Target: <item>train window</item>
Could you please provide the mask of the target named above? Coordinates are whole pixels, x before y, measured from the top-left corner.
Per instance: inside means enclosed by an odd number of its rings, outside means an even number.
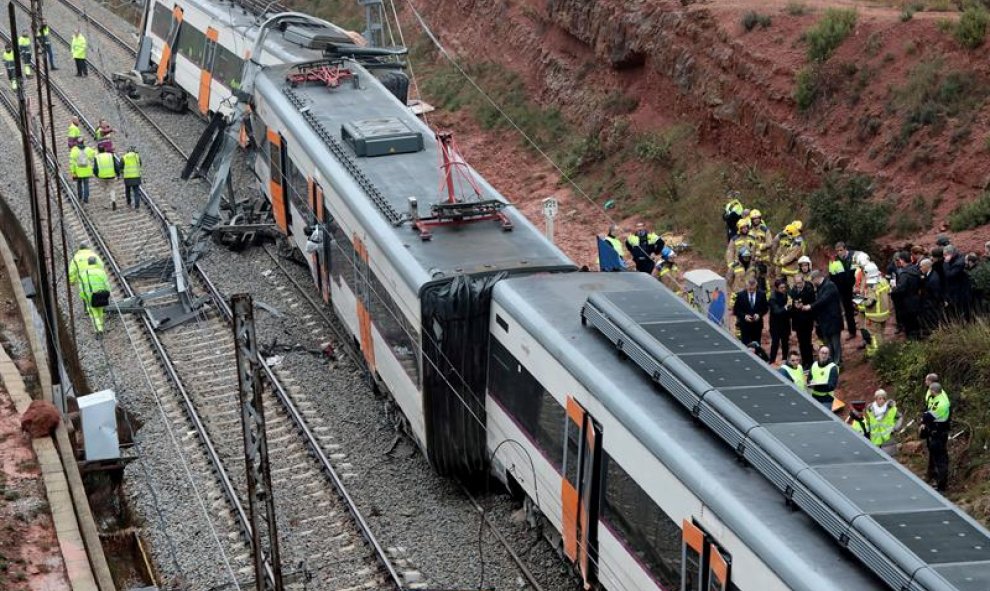
[[[200,68],[204,67],[206,40],[204,33],[185,22],[182,23],[177,43],[177,52],[196,64]]]
[[[372,321],[407,374],[415,384],[419,385],[420,375],[419,369],[420,351],[419,335],[373,271],[369,275],[371,287],[371,311]]]
[[[227,49],[222,46],[218,45],[212,73],[215,79],[229,89],[236,90],[240,88],[240,81],[243,69],[244,61]]]
[[[355,252],[350,239],[337,223],[331,222],[329,226],[333,240],[333,250],[331,256],[331,275],[339,287],[345,282],[350,290],[355,291]]]
[[[668,589],[679,589],[681,578],[681,528],[660,509],[657,505],[622,468],[615,460],[605,454],[604,458],[606,479],[603,518],[609,528],[661,586]]]
[[[316,220],[315,215],[310,206],[308,198],[308,185],[306,179],[291,157],[288,157],[286,164],[286,189],[290,202],[303,217],[306,224],[310,225],[315,224]]]
[[[250,116],[251,118],[251,129],[253,130],[254,134],[255,145],[261,147],[261,154],[268,154],[269,146],[268,148],[267,126],[262,118],[252,111]]]
[[[284,184],[282,169],[281,150],[281,146],[270,142],[268,143],[270,176],[271,181],[280,184]]]
[[[578,478],[580,447],[580,427],[571,420],[565,417],[566,439],[566,461],[564,466],[565,470],[565,478],[577,491],[578,487]]]
[[[152,34],[163,40],[167,40],[172,18],[172,10],[161,3],[155,3],[152,17],[151,28]]]
[[[553,466],[559,471],[563,466],[562,443],[564,439],[564,426],[566,418],[564,409],[527,369],[496,339],[489,338],[488,392],[514,419],[520,427],[538,446]]]

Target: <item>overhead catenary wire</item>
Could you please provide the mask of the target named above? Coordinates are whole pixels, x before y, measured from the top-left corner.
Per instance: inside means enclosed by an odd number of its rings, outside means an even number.
[[[544,159],[548,162],[575,191],[579,195],[590,203],[609,224],[616,224],[615,220],[605,212],[597,202],[580,187],[574,178],[570,175],[523,129],[514,120],[491,96],[488,92],[484,90],[440,42],[415,6],[411,0],[406,0],[407,4],[415,17],[424,33],[441,54],[468,82],[525,140]]]

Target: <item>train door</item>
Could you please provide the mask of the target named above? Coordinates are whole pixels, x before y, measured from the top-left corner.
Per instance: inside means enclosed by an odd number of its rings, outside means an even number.
[[[577,563],[586,587],[596,579],[597,554],[597,525],[599,516],[602,456],[602,436],[601,427],[574,398],[567,397],[567,410],[564,473],[561,495],[563,510],[563,533],[565,554],[573,561]]]
[[[201,114],[205,115],[209,112],[211,94],[212,78],[212,73],[215,61],[217,51],[218,31],[212,27],[208,27],[206,33],[206,44],[204,52],[203,63],[201,67],[198,101],[199,110]]]
[[[308,187],[310,206],[316,218],[316,222],[320,230],[322,238],[321,247],[312,256],[315,272],[315,279],[325,302],[330,302],[330,275],[329,271],[331,262],[332,235],[328,224],[325,208],[323,189],[317,181],[309,179]]]
[[[684,519],[682,526],[682,572],[681,591],[729,591],[731,556],[709,535],[691,520]]]
[[[165,79],[170,76],[172,61],[173,51],[177,43],[180,32],[183,19],[183,9],[178,6],[174,6],[172,13],[172,18],[170,24],[168,33],[165,39],[156,75],[158,84],[162,84]]]
[[[375,368],[375,360],[371,327],[371,317],[370,313],[371,305],[370,283],[367,246],[356,233],[353,240],[355,255],[354,267],[355,271],[355,279],[354,292],[356,300],[356,310],[359,328],[360,346],[369,369],[373,372]]]
[[[283,234],[288,235],[289,231],[291,211],[286,200],[286,181],[284,173],[286,160],[286,146],[281,134],[272,129],[267,129],[267,136],[269,147],[269,162],[270,170],[269,193],[271,197],[272,209],[276,224]]]

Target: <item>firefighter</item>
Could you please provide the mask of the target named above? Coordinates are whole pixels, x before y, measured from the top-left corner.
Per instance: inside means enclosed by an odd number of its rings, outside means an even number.
[[[674,250],[668,246],[664,246],[660,253],[661,260],[656,264],[655,271],[655,275],[661,282],[665,286],[681,298],[684,294],[683,287],[681,283],[680,270],[676,263],[676,254]]]
[[[743,217],[744,207],[739,198],[741,193],[733,190],[726,193],[726,202],[724,207],[723,218],[726,224],[727,236],[727,240],[731,241],[735,236],[737,232],[737,223]]]
[[[789,287],[793,285],[793,277],[799,272],[798,261],[805,253],[806,247],[801,232],[801,227],[797,221],[786,226],[783,233],[778,236],[777,245],[773,258],[773,262],[775,270],[775,276],[782,276],[787,279]]]
[[[889,281],[880,273],[879,269],[875,263],[870,262],[863,267],[865,278],[865,291],[863,295],[863,300],[858,303],[857,307],[859,311],[866,319],[869,329],[863,329],[862,334],[867,357],[872,357],[876,352],[883,339],[886,323],[890,316],[891,308],[891,302],[890,298],[891,288]]]
[[[636,224],[636,229],[635,233],[629,234],[626,240],[625,244],[631,255],[637,270],[646,273],[652,273],[655,266],[653,257],[661,254],[664,247],[664,243],[660,236],[655,233],[646,229],[646,225],[641,222]]]
[[[729,270],[726,275],[726,289],[730,296],[730,308],[734,303],[736,293],[744,289],[749,279],[753,278],[757,278],[757,270],[752,257],[752,251],[747,247],[743,247],[740,251],[737,259],[729,265]]]
[[[750,211],[749,218],[751,222],[750,235],[753,239],[754,243],[753,256],[753,261],[756,266],[758,274],[762,284],[769,286],[771,283],[769,273],[771,247],[773,240],[773,236],[763,219],[762,211],[755,209]]]
[[[751,226],[751,222],[749,218],[742,218],[737,223],[737,234],[729,243],[727,248],[725,257],[727,266],[731,266],[738,258],[741,251],[744,247],[749,250],[751,254],[755,251],[755,240],[750,234]]]

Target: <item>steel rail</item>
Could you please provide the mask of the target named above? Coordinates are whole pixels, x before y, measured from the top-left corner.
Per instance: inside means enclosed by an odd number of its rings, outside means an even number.
[[[89,66],[100,78],[106,87],[120,97],[136,111],[138,115],[154,128],[157,133],[167,142],[172,149],[184,159],[188,159],[188,155],[151,116],[138,102],[125,95],[121,95],[117,92],[116,87],[111,76],[95,65],[91,58],[86,58]],[[48,25],[52,36],[56,38],[62,45],[71,48],[71,44],[50,21]],[[16,6],[23,12],[30,15],[30,7],[24,4],[22,0],[13,0]],[[108,29],[107,34],[113,35]],[[64,3],[71,7],[72,4]],[[128,48],[132,53],[133,49]]]
[[[382,545],[372,531],[330,460],[323,451],[316,437],[310,429],[291,397],[267,363],[261,358],[260,364],[282,407],[304,439],[306,446],[346,506],[362,536],[372,548],[378,561],[396,588],[402,588],[402,579]],[[219,312],[229,325],[232,321],[232,312],[222,293],[199,264],[195,263],[191,269],[203,285]],[[75,114],[91,134],[95,134],[95,126],[72,101],[53,78],[51,84],[53,92],[68,110]],[[159,223],[164,236],[170,222],[168,218],[142,186],[140,190],[153,215]],[[171,378],[180,379],[162,347],[159,355],[167,366]],[[114,260],[113,268],[131,298],[135,295],[120,273],[120,269]],[[110,260],[109,248],[102,239],[93,239],[102,246]],[[244,520],[244,534],[250,543],[250,525]],[[86,217],[86,229],[91,233],[98,231]],[[210,442],[208,447],[218,462],[223,462]],[[193,404],[185,390],[180,386],[185,403]],[[147,316],[141,316],[149,331],[154,332]],[[246,513],[238,500],[238,513],[246,520]],[[203,424],[197,415],[194,421],[198,430]],[[156,131],[169,139],[158,125],[153,125]],[[74,193],[67,189],[78,211]],[[224,471],[224,485],[230,482]],[[187,406],[187,412],[195,413],[191,406]],[[59,178],[63,186],[67,186],[64,178]],[[159,343],[157,335],[153,335],[155,342]],[[0,37],[7,37],[0,31]]]
[[[87,23],[92,25],[98,29],[106,36],[111,38],[116,44],[125,49],[133,55],[137,53],[136,49],[125,40],[112,31],[101,22],[92,18],[89,13],[78,6],[67,0],[59,0],[61,3],[84,19]]]
[[[190,396],[169,357],[164,345],[158,337],[148,316],[142,314],[140,318],[150,342],[163,367],[167,377],[181,397],[189,418],[199,438],[206,449],[207,454],[223,490],[236,515],[244,537],[250,542],[251,538],[251,528],[250,521],[237,495],[236,490],[223,465],[222,461],[211,440]],[[135,297],[136,293],[126,279],[107,242],[80,204],[70,183],[64,176],[58,175],[56,179],[63,187],[73,210],[84,228],[92,243],[98,250],[118,282],[121,288],[128,297]],[[44,163],[54,174],[57,170],[55,160],[50,152],[44,153],[35,134],[32,130],[30,135],[35,151],[42,156]],[[17,109],[7,92],[0,92],[0,99],[9,113],[16,118]],[[9,43],[9,35],[0,30],[0,37]],[[273,581],[273,575],[268,567],[268,577]]]

